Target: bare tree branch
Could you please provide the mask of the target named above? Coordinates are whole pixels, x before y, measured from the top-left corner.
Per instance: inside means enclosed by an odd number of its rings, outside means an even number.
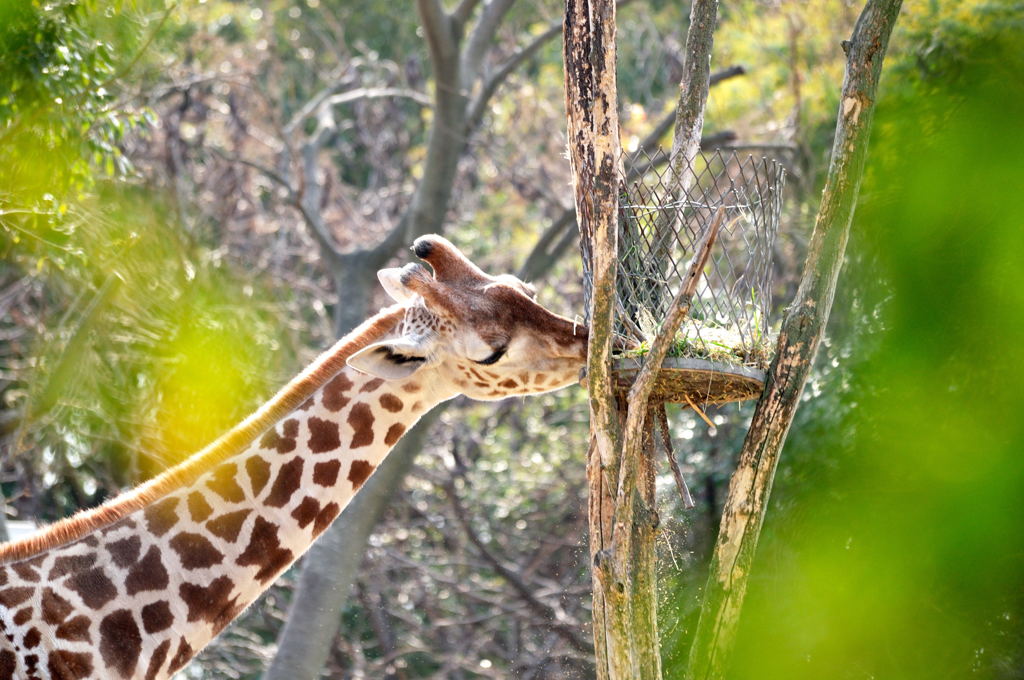
[[[240,165],[254,169],[275,183],[286,191],[289,202],[294,202],[294,198],[297,193],[295,187],[283,175],[272,169],[258,163],[230,153],[219,147],[215,146],[209,146],[208,149],[227,162]]]
[[[505,564],[482,539],[472,526],[467,510],[461,501],[451,479],[444,483],[444,488],[451,501],[457,519],[470,542],[478,549],[481,555],[523,599],[530,608],[541,617],[545,624],[557,633],[577,651],[591,653],[593,649],[578,633],[582,627],[581,623],[568,615],[562,608],[551,605],[538,598],[535,592],[536,588],[525,582],[515,570]]]
[[[335,106],[364,99],[394,97],[402,97],[410,99],[424,106],[428,107],[432,105],[430,97],[424,93],[406,88],[360,88],[340,93],[337,91],[345,85],[339,82],[324,88],[308,101],[289,121],[283,128],[284,135],[290,135],[309,117],[315,115],[325,106]]]
[[[416,4],[424,29],[429,51],[435,68],[442,63],[448,62],[457,55],[457,42],[453,29],[451,17],[444,11],[439,0],[416,0]]]
[[[682,79],[680,85],[680,93],[677,105],[670,165],[675,177],[684,178],[686,169],[691,167],[692,162],[697,153],[704,120],[704,111],[710,85],[710,66],[717,12],[718,0],[692,0],[690,16],[690,24],[686,39]],[[682,187],[684,193],[689,184],[685,178]]]
[[[487,105],[501,85],[518,67],[538,52],[543,45],[552,39],[560,35],[562,30],[561,21],[552,25],[542,33],[507,59],[495,72],[488,77],[470,104],[468,117],[473,127],[478,126],[486,110]]]
[[[452,12],[452,17],[462,25],[464,26],[481,0],[461,0],[456,8]]]
[[[515,0],[487,0],[485,5],[475,26],[469,35],[461,57],[461,85],[467,93],[477,79],[477,73],[483,62],[485,54],[493,42],[496,33],[499,26]]]

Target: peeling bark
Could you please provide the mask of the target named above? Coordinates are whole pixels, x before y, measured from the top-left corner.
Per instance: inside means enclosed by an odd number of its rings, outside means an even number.
[[[618,197],[622,188],[615,69],[615,3],[609,0],[567,0],[564,30],[565,82],[570,164],[573,176],[577,219],[584,244],[585,265],[593,280],[589,317],[591,321],[588,369],[591,419],[591,442],[588,459],[590,555],[592,559],[593,625],[597,678],[604,680],[660,680],[661,672],[656,615],[655,546],[657,515],[654,509],[653,443],[642,425],[626,465],[620,433],[626,414],[624,407],[615,401],[609,372],[615,297]]]
[[[775,358],[769,370],[765,390],[756,407],[728,493],[707,584],[704,603],[690,655],[687,679],[700,680],[723,678],[738,626],[739,616],[780,453],[802,393],[829,316],[865,164],[876,91],[889,38],[902,0],[868,0],[855,28],[847,51],[848,59],[830,167],[802,278],[795,300],[783,322]]]

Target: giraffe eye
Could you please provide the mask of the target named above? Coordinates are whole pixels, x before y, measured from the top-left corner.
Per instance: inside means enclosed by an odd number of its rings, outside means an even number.
[[[481,365],[490,365],[494,364],[502,358],[507,353],[507,347],[501,347],[493,352],[493,353],[486,358],[475,362]]]

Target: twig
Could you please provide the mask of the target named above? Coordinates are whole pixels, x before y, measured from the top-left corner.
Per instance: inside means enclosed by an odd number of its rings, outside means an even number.
[[[172,11],[178,7],[177,3],[173,3],[167,6],[160,20],[157,25],[149,35],[131,60],[112,76],[102,83],[100,87],[108,87],[112,84],[121,80],[134,68],[151,45],[157,35],[163,27],[170,15]]]
[[[684,397],[687,403],[702,420],[713,430],[717,429],[715,424],[708,417],[700,407],[692,400],[688,394],[684,393]]]
[[[665,405],[662,403],[658,410],[659,419],[658,423],[662,436],[662,442],[676,486],[685,509],[689,510],[695,507],[695,503],[686,483],[683,477],[674,453]]]

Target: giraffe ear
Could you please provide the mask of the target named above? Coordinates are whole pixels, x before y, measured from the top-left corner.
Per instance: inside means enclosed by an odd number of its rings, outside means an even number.
[[[382,286],[389,296],[399,303],[405,303],[410,301],[415,297],[415,293],[408,288],[402,281],[404,270],[401,268],[386,268],[378,271],[377,276]]]
[[[426,353],[422,345],[402,338],[374,343],[358,351],[347,359],[347,365],[370,375],[387,380],[396,380],[410,376],[426,363]]]

